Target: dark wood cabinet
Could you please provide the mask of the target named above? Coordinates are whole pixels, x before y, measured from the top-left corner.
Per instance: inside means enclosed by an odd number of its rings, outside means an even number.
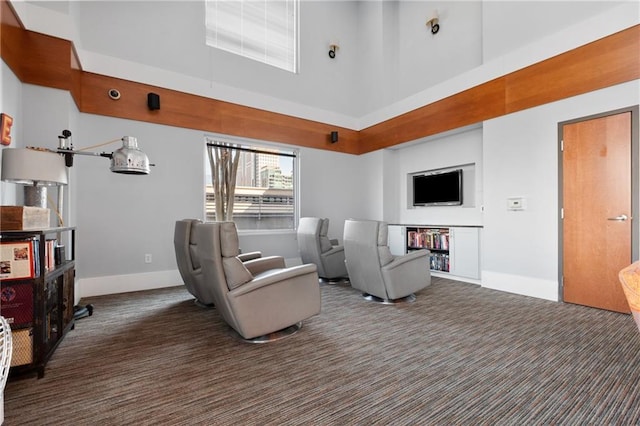
[[[75,240],[75,227],[62,227],[37,230],[1,231],[2,257],[0,312],[11,324],[13,339],[13,353],[10,373],[12,376],[36,371],[39,378],[43,377],[46,364],[65,335],[74,325]],[[12,262],[17,258],[21,262]]]

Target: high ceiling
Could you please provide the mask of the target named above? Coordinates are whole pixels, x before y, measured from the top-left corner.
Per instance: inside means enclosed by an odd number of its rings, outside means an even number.
[[[606,13],[627,2],[597,1],[536,2],[532,1],[321,1],[302,0],[300,14],[300,71],[297,75],[205,46],[204,1],[149,1],[27,1],[28,6],[17,8],[27,28],[74,40],[84,70],[177,89],[236,102],[343,124],[349,127],[361,127],[360,123],[398,103],[472,73],[483,65],[560,33],[567,28]],[[431,34],[424,21],[435,9],[439,11],[441,30],[437,35]],[[336,59],[330,59],[327,54],[329,42],[335,40],[340,44]]]

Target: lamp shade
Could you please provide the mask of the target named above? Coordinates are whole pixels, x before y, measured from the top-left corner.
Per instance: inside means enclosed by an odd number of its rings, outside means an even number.
[[[115,173],[134,174],[150,174],[150,166],[148,158],[146,154],[138,148],[136,137],[126,136],[122,138],[123,146],[112,153],[110,170]]]
[[[2,150],[2,162],[1,179],[8,182],[27,185],[44,186],[66,185],[68,182],[64,158],[58,154],[43,150],[39,150],[26,148],[6,148]]]

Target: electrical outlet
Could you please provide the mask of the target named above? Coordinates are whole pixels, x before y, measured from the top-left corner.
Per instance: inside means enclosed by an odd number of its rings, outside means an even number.
[[[152,263],[152,254],[145,254],[145,263]]]

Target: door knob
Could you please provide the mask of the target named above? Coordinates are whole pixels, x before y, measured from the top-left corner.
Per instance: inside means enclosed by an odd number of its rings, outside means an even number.
[[[610,218],[608,218],[608,220],[615,221],[625,221],[629,218],[625,215],[623,214],[616,217]]]

